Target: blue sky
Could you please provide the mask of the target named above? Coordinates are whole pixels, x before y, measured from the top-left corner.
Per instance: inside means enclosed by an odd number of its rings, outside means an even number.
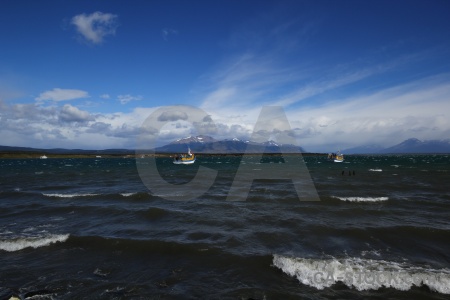
[[[423,139],[450,139],[450,2],[442,0],[422,1],[143,1],[18,1],[3,1],[0,13],[0,145],[97,149],[114,148],[135,148],[144,120],[159,107],[174,105],[190,105],[204,110],[216,124],[215,132],[202,132],[218,139],[231,138],[249,138],[262,107],[267,105],[283,106],[296,139],[306,150],[328,152],[366,144],[392,145],[412,137]],[[182,120],[175,120],[158,135],[160,144],[199,132]]]

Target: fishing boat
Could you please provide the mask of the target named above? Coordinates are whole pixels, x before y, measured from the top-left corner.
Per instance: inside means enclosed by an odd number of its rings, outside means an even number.
[[[174,164],[192,164],[195,162],[196,158],[194,154],[192,153],[191,152],[190,147],[187,154],[182,154],[176,155],[173,161]]]
[[[344,160],[344,155],[339,152],[341,151],[336,152],[338,153],[329,153],[328,155],[328,159],[335,162],[343,162]]]

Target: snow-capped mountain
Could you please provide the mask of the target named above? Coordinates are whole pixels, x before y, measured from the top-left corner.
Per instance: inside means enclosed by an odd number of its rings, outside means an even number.
[[[209,136],[200,135],[198,136],[190,136],[185,138],[179,139],[171,143],[172,144],[180,144],[199,143],[211,143],[216,141],[215,139]]]
[[[218,141],[211,137],[202,135],[194,137],[192,136],[177,140],[167,145],[155,149],[156,152],[177,153],[186,152],[188,147],[190,148],[192,152],[199,153],[243,153],[247,151],[255,153],[278,153],[282,152],[287,153],[292,153],[305,152],[303,148],[293,145],[285,145],[279,144],[273,141],[268,141],[263,143],[259,143],[246,140],[241,140],[237,138],[229,139]]]
[[[156,152],[165,153],[185,153],[189,146],[194,153],[243,153],[247,151],[257,153],[290,153],[306,152],[302,147],[291,145],[281,145],[273,141],[267,141],[263,143],[258,143],[246,140],[241,140],[237,138],[219,141],[211,137],[199,135],[194,137],[192,136],[177,140],[167,145],[155,149]],[[411,138],[389,148],[384,148],[378,145],[368,145],[346,149],[341,151],[344,154],[375,154],[398,153],[450,153],[450,139],[440,140],[428,140],[422,141],[415,138]],[[72,149],[42,149],[22,147],[4,146],[0,146],[0,153],[26,153],[69,154],[94,154],[131,155],[135,153],[135,150],[129,149],[114,149],[94,150]]]

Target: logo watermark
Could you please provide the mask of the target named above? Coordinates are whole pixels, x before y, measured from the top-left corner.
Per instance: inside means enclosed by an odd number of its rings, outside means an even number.
[[[283,155],[284,163],[275,164],[261,163],[264,152],[256,152],[251,147],[247,147],[239,165],[227,197],[227,201],[243,201],[247,199],[254,180],[268,179],[273,180],[291,180],[300,201],[321,201],[302,156],[301,151],[286,147],[283,145],[295,145],[296,141],[288,120],[282,106],[264,106],[260,113],[251,136],[252,141],[260,143],[269,142],[275,135],[280,142],[280,155]],[[192,200],[201,196],[207,192],[214,183],[218,173],[217,170],[200,166],[196,175],[190,182],[183,184],[172,184],[163,179],[157,168],[155,155],[150,155],[143,160],[137,159],[136,164],[141,179],[152,194],[168,200]],[[162,128],[172,122],[181,121],[189,123],[200,133],[217,131],[217,127],[211,117],[202,109],[190,106],[171,106],[159,108],[151,114],[143,123],[137,145],[137,156],[153,152],[156,147],[156,143]],[[258,168],[253,167],[258,164]]]
[[[428,274],[418,273],[399,272],[387,271],[350,271],[334,273],[335,272],[320,271],[312,272],[312,281],[314,285],[329,286],[338,281],[344,282],[348,285],[373,287],[372,288],[384,286],[388,287],[391,286],[409,286],[414,285],[419,286],[423,284],[435,284],[437,280],[436,277]]]

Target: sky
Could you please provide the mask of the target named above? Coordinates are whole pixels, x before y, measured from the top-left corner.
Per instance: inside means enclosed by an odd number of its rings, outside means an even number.
[[[300,146],[310,152],[331,152],[357,146],[373,144],[388,147],[413,137],[423,140],[450,139],[450,1],[442,0],[291,1],[237,0],[159,1],[73,0],[61,1],[8,0],[1,2],[0,17],[0,145],[42,148],[101,149],[120,148],[135,149],[142,135],[154,134],[161,145],[186,136],[204,134],[219,139],[250,139],[263,106],[281,106],[289,121],[291,133]],[[180,106],[180,115],[167,119],[158,132],[143,128],[146,119],[165,107]],[[191,106],[203,111],[214,124],[214,130],[190,124],[183,106]]]

